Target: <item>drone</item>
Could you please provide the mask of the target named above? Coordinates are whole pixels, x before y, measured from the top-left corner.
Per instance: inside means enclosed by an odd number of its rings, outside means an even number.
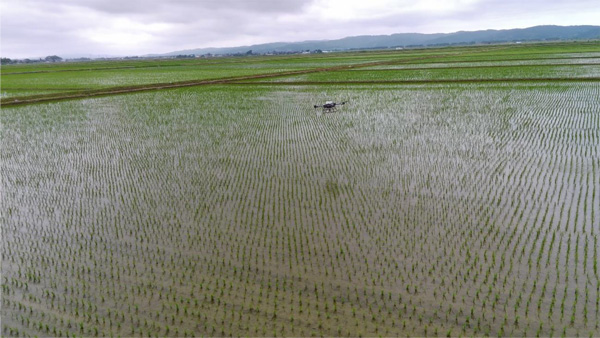
[[[322,113],[333,112],[337,111],[336,110],[336,106],[341,105],[343,105],[348,102],[346,101],[339,103],[338,103],[331,101],[326,101],[326,103],[322,105],[314,105],[314,108],[322,108]]]

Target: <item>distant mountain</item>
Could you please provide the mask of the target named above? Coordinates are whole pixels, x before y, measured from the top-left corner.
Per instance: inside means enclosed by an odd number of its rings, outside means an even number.
[[[166,56],[185,55],[193,54],[200,55],[211,53],[216,55],[221,54],[242,54],[251,50],[255,54],[295,52],[309,50],[321,50],[325,51],[363,49],[388,48],[423,46],[436,46],[470,44],[495,43],[523,41],[585,40],[592,39],[600,39],[600,26],[552,26],[548,25],[519,29],[470,31],[461,31],[453,33],[422,34],[418,33],[404,33],[388,35],[362,36],[356,36],[333,40],[326,40],[295,42],[279,42],[245,46],[221,48],[205,48],[177,51],[160,55]]]

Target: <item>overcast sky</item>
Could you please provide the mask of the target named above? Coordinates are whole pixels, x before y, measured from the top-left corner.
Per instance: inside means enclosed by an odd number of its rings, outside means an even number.
[[[13,58],[40,57],[54,54],[65,57],[88,55],[105,55],[126,56],[168,52],[194,48],[240,46],[270,42],[335,39],[350,36],[417,32],[422,33],[446,33],[464,30],[523,28],[542,24],[567,25],[600,25],[600,0],[350,0],[0,0],[1,30],[1,56]]]

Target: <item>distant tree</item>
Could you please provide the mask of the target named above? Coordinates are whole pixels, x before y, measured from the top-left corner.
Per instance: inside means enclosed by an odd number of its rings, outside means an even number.
[[[59,62],[63,60],[61,57],[54,55],[50,56],[48,56],[44,59],[47,61],[52,62]]]
[[[246,55],[252,55],[253,54],[252,50],[248,50],[246,53]]]
[[[10,64],[12,63],[12,60],[9,58],[1,58],[0,61],[1,61],[1,65]]]

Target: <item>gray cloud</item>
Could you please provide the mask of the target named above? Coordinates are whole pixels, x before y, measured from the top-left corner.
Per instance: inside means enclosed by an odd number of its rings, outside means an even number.
[[[564,1],[560,0],[432,0],[425,1],[391,0],[272,0],[78,0],[4,0],[0,3],[2,56],[18,58],[43,56],[51,54],[64,55],[138,55],[201,47],[245,45],[268,42],[331,39],[355,35],[412,32],[449,32],[461,30],[498,29],[525,27],[542,24],[574,25],[579,24],[595,24],[600,14],[600,6],[597,1],[583,0]]]
[[[200,11],[209,11],[221,9],[234,9],[252,12],[270,13],[298,11],[306,4],[312,2],[312,0],[288,0],[284,1],[276,0],[174,0],[167,1],[147,0],[125,0],[121,1],[111,0],[59,0],[52,2],[54,8],[65,6],[84,8],[111,14],[130,14],[163,13],[167,14],[173,10],[187,9],[189,12]],[[22,0],[33,6],[45,6],[49,2],[45,0]]]

